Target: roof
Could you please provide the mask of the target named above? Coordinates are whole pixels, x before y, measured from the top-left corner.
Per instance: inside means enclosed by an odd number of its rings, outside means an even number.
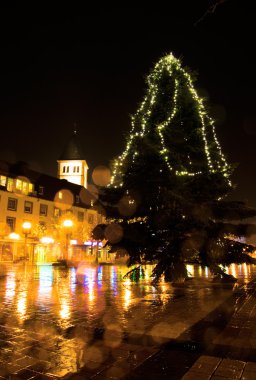
[[[60,157],[59,156],[59,160],[84,160],[84,156],[80,145],[79,138],[76,131],[74,131],[73,134],[70,139],[67,143]]]
[[[4,175],[13,178],[17,178],[17,177],[26,179],[34,184],[35,194],[31,194],[31,195],[41,199],[49,200],[50,201],[54,201],[57,193],[60,191],[67,190],[73,194],[74,198],[74,206],[85,208],[91,208],[91,200],[95,204],[97,200],[94,195],[85,188],[83,186],[72,183],[64,179],[59,179],[55,177],[42,173],[30,169],[28,164],[21,161],[14,164],[9,163],[4,161],[0,161],[0,175]],[[76,202],[76,196],[79,196],[79,201]],[[43,194],[39,189],[43,187]]]

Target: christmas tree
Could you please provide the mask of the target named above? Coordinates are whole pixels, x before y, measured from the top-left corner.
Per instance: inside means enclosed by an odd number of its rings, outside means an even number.
[[[198,95],[194,87],[192,77],[182,66],[180,61],[170,54],[161,58],[148,76],[146,94],[137,112],[132,118],[132,125],[123,154],[114,161],[111,185],[103,190],[101,198],[107,209],[107,216],[122,227],[122,237],[117,241],[109,243],[114,250],[123,246],[130,254],[130,265],[145,262],[156,263],[153,275],[156,280],[163,274],[167,280],[174,280],[181,277],[186,277],[186,262],[196,262],[208,266],[216,274],[226,274],[219,264],[228,265],[232,262],[251,262],[252,258],[246,254],[252,250],[251,246],[235,243],[227,237],[232,233],[240,235],[242,228],[239,224],[227,223],[228,219],[240,219],[255,215],[255,211],[248,208],[240,202],[228,202],[223,200],[232,188],[230,179],[231,169],[224,156],[216,136],[213,120],[209,116],[203,101]]]

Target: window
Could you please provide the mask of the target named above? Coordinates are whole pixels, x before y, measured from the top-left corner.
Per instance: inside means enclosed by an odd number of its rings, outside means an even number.
[[[54,211],[54,216],[57,217],[61,216],[61,210],[59,208],[55,208]]]
[[[7,181],[7,191],[8,191],[12,192],[13,190],[14,183],[13,178],[8,178]]]
[[[8,202],[7,209],[9,210],[16,211],[17,209],[17,199],[13,198],[8,198]]]
[[[88,214],[88,222],[89,224],[93,224],[94,222],[94,215],[92,214]]]
[[[66,173],[69,173],[69,166],[67,166],[66,171]]]
[[[24,193],[22,194],[27,194],[32,191],[33,187],[28,181],[24,181],[18,178],[16,179],[15,180],[15,187],[16,191],[19,190],[17,191]]]
[[[77,166],[77,173],[79,173],[79,166]]]
[[[77,172],[76,171],[76,166],[74,166],[73,169],[73,173]]]
[[[63,173],[67,172],[66,171],[66,166],[63,166]]]
[[[29,193],[32,193],[34,190],[34,185],[31,183],[29,183]]]
[[[18,179],[16,179],[16,189],[21,191],[22,189],[22,180]]]
[[[28,190],[29,186],[28,182],[23,181],[22,184],[22,193],[27,194],[28,194]]]
[[[79,222],[83,222],[84,220],[84,212],[78,211],[78,220]]]
[[[33,210],[33,203],[29,201],[25,201],[24,206],[24,211],[25,213],[29,213],[32,214]]]
[[[79,203],[80,202],[80,198],[79,195],[76,195],[76,203]]]
[[[6,223],[9,227],[11,232],[15,231],[16,219],[17,218],[11,217],[6,217]]]
[[[40,204],[40,215],[43,216],[47,216],[48,206],[49,205],[44,204]]]
[[[44,193],[44,187],[43,186],[39,186],[38,190],[38,194],[41,195],[45,194]]]
[[[6,180],[7,180],[6,176],[2,176],[1,174],[0,179],[0,185],[5,187],[6,185]]]
[[[60,191],[59,190],[58,197],[59,199],[63,199],[63,193]]]

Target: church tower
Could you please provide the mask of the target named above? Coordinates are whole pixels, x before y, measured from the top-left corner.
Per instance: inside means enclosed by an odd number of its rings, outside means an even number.
[[[65,179],[70,182],[83,186],[87,189],[87,176],[88,166],[86,161],[83,157],[82,151],[80,145],[78,135],[75,129],[71,138],[66,145],[63,152],[58,161],[57,159],[58,165],[58,179]]]

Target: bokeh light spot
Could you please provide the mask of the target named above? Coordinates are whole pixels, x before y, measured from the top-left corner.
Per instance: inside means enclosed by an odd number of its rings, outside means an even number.
[[[106,186],[110,183],[111,175],[110,169],[108,167],[101,165],[99,166],[98,166],[93,170],[92,177],[94,184],[95,184],[102,187]]]
[[[80,199],[82,203],[88,206],[93,206],[96,201],[97,201],[98,197],[98,189],[93,185],[88,185],[87,189],[82,188],[79,194],[80,198]]]
[[[56,207],[62,210],[65,210],[70,209],[74,202],[74,198],[72,192],[66,189],[61,189],[61,190],[57,192],[54,198],[54,202],[55,206]]]
[[[134,214],[136,210],[137,206],[135,199],[130,196],[126,195],[128,196],[124,196],[118,203],[118,207],[119,213],[123,216],[130,216]]]
[[[85,365],[87,368],[94,369],[99,367],[103,360],[103,356],[100,349],[98,347],[92,346],[86,349],[84,353],[84,359]]]
[[[123,337],[123,333],[121,328],[120,325],[111,323],[113,324],[109,324],[108,327],[104,333],[104,342],[107,347],[115,348],[119,346],[120,346]]]
[[[104,233],[105,233],[105,236],[108,241],[113,244],[117,243],[121,241],[123,236],[123,228],[118,224],[112,223],[107,226]]]

